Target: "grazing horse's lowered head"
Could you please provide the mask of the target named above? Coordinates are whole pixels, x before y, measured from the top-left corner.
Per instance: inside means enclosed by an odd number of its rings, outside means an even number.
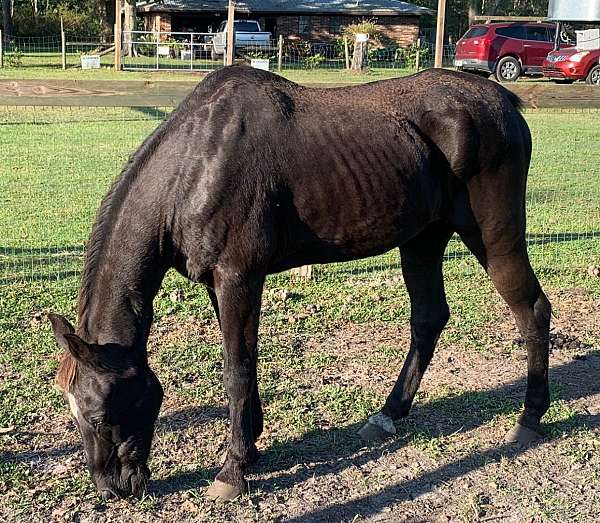
[[[64,349],[56,381],[64,394],[82,437],[88,468],[95,484],[103,498],[107,499],[132,495],[139,497],[143,495],[150,474],[147,464],[153,435],[154,425],[163,399],[163,391],[159,381],[148,366],[145,351],[114,345],[99,346],[87,343],[74,333],[72,325],[62,316],[51,314],[49,316],[58,344]]]

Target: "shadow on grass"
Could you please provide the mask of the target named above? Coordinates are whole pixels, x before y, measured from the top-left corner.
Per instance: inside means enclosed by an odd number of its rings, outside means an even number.
[[[527,381],[523,378],[491,390],[466,392],[434,400],[414,407],[409,418],[400,423],[397,437],[380,445],[366,447],[355,434],[363,422],[332,429],[311,431],[297,439],[275,443],[262,453],[257,463],[249,470],[249,474],[279,474],[273,479],[252,481],[251,488],[267,493],[283,489],[308,479],[341,472],[350,466],[360,466],[377,459],[386,453],[392,453],[406,445],[413,437],[424,434],[430,437],[448,436],[461,432],[468,432],[490,422],[500,415],[516,414],[521,408]],[[495,448],[473,453],[426,473],[415,479],[390,486],[375,494],[341,504],[336,504],[304,515],[291,521],[337,521],[360,514],[364,517],[377,512],[394,501],[412,498],[431,490],[441,481],[451,481],[491,462],[521,454],[526,449],[513,445],[502,444]],[[550,374],[554,389],[560,388],[557,400],[573,400],[600,392],[600,383],[597,378],[600,371],[600,351],[591,351],[585,357],[551,369]],[[196,474],[188,472],[174,475],[155,484],[152,489],[158,496],[205,486],[207,480],[214,478],[215,469],[199,469]],[[544,425],[547,434],[554,437],[572,432],[581,426],[600,427],[600,416],[575,415],[562,422]]]

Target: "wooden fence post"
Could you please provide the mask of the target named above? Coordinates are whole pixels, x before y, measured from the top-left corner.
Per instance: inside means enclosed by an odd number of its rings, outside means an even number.
[[[299,279],[310,280],[312,277],[313,265],[306,265],[292,269],[291,268],[290,274],[292,279],[301,280]]]
[[[226,52],[227,58],[226,65],[232,65],[234,60],[235,52],[235,31],[234,27],[235,13],[235,3],[233,0],[229,0],[228,7],[227,28],[227,32],[226,39],[227,45]]]
[[[419,38],[418,37],[417,42],[416,56],[415,63],[416,71],[419,72],[420,68],[420,57],[421,43],[421,39]]]
[[[66,71],[66,39],[64,29],[63,19],[61,15],[60,24],[61,22],[61,47],[62,69]]]
[[[349,48],[348,38],[344,35],[344,44],[345,64],[346,70],[349,70],[350,68]]]
[[[278,49],[278,72],[282,72],[283,52],[283,35],[279,34]]]
[[[443,68],[443,62],[444,41],[445,25],[446,0],[438,0],[437,20],[436,29],[436,42],[435,57],[434,68]]]
[[[121,0],[115,0],[115,27],[114,32],[115,54],[114,64],[117,71],[120,71],[122,67],[122,31],[121,8]]]
[[[1,28],[0,30],[0,68],[3,68],[4,66],[4,43],[3,38],[4,38]]]

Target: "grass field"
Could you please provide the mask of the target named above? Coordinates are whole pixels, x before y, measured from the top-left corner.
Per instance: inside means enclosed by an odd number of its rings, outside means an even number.
[[[391,388],[409,344],[409,306],[395,253],[356,263],[318,268],[315,281],[291,283],[285,275],[271,278],[265,293],[260,349],[260,389],[265,404],[266,430],[258,444],[264,455],[249,475],[251,495],[224,506],[206,502],[201,491],[213,477],[225,445],[226,413],[222,386],[219,334],[204,291],[171,273],[155,301],[156,319],[149,346],[150,360],[167,392],[151,462],[154,480],[145,499],[104,504],[96,495],[84,467],[79,439],[59,393],[51,387],[58,351],[43,314],[53,310],[73,319],[82,250],[99,200],[129,154],[169,111],[165,109],[0,108],[0,520],[63,520],[338,521],[524,521],[593,521],[600,508],[600,398],[597,379],[600,374],[600,279],[587,269],[600,263],[600,112],[527,112],[535,143],[528,197],[530,248],[535,267],[554,305],[553,404],[545,420],[549,439],[537,448],[521,449],[504,445],[501,437],[514,420],[523,398],[525,361],[511,318],[485,276],[457,242],[449,246],[445,285],[453,314],[411,416],[399,425],[399,437],[379,446],[363,448],[353,433],[366,416],[376,411]]]

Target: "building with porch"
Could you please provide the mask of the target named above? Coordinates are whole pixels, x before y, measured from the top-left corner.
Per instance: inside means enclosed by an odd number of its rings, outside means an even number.
[[[415,43],[419,35],[420,20],[422,16],[434,14],[432,10],[406,2],[395,0],[327,0],[323,1],[311,0],[247,0],[236,2],[236,19],[257,19],[264,31],[270,31],[275,39],[280,35],[286,38],[313,41],[325,41],[338,37],[341,33],[343,26],[365,19],[375,19],[383,34],[404,47]],[[228,0],[148,0],[138,4],[138,15],[144,19],[145,29],[149,31],[176,32],[214,32],[227,15]]]

